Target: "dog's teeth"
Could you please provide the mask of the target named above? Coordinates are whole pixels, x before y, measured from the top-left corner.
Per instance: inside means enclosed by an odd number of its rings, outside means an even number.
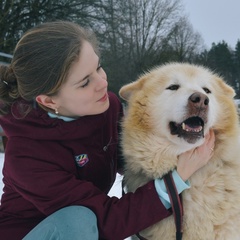
[[[203,128],[204,127],[200,126],[197,128],[196,129],[192,128],[188,128],[185,123],[181,123],[183,124],[181,125],[183,130],[187,132],[197,132],[195,133],[200,132],[201,132]]]

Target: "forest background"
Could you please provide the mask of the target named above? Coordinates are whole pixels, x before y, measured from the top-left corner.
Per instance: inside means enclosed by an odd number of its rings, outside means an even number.
[[[155,66],[170,62],[186,62],[203,65],[224,77],[225,81],[235,89],[236,93],[236,98],[240,98],[240,39],[236,44],[234,49],[229,46],[228,43],[223,40],[217,43],[213,43],[210,49],[205,48],[203,37],[194,30],[186,14],[182,0],[0,0],[0,62],[5,64],[10,62],[16,44],[24,32],[30,28],[42,22],[58,20],[67,20],[75,22],[86,28],[93,30],[97,36],[101,52],[101,64],[108,75],[109,89],[117,94],[121,86],[135,80],[139,75]]]

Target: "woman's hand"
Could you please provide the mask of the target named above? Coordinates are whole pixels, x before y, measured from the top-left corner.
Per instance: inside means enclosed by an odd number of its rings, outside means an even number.
[[[177,166],[177,171],[180,177],[185,181],[191,177],[191,175],[201,168],[206,165],[213,155],[214,148],[215,136],[213,130],[210,130],[208,135],[206,135],[206,139],[204,143],[200,146],[192,150],[190,150],[186,152],[179,155]]]

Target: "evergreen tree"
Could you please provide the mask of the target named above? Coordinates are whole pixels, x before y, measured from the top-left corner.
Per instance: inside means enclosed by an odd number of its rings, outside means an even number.
[[[240,40],[238,40],[238,41],[235,48],[234,55],[234,73],[233,73],[236,86],[235,91],[236,89],[237,96],[235,97],[240,98]]]

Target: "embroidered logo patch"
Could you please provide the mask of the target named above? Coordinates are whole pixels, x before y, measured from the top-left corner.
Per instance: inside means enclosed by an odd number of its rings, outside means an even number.
[[[77,166],[82,167],[89,161],[88,155],[86,154],[80,154],[82,155],[75,156],[75,160],[77,164]]]

